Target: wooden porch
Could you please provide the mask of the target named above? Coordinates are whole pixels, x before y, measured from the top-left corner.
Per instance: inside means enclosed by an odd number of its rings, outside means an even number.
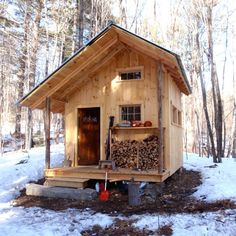
[[[46,169],[45,172],[45,178],[49,179],[52,178],[64,178],[65,180],[76,179],[87,179],[104,180],[106,172],[108,173],[108,180],[111,182],[120,181],[124,180],[129,181],[133,180],[134,181],[159,182],[162,182],[170,176],[170,171],[165,171],[162,173],[160,173],[156,170],[147,170],[143,171],[139,170],[135,170],[120,168],[114,169],[116,170],[105,169],[101,169],[100,170],[98,166],[82,166],[78,167],[74,167],[58,168]]]

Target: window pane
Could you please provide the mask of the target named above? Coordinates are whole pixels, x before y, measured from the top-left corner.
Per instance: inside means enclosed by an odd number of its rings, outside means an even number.
[[[182,115],[181,111],[178,111],[178,125],[182,125]]]
[[[141,121],[141,117],[140,114],[135,114],[135,120],[137,121]]]
[[[128,120],[126,121],[131,121],[136,120],[141,121],[141,106],[139,105],[136,105],[132,106],[121,106],[120,112],[121,110],[120,119],[121,121]]]
[[[177,108],[173,106],[172,109],[173,114],[172,115],[172,122],[176,124],[177,124],[177,121],[178,117],[176,116],[178,116],[177,112]]]
[[[135,106],[135,113],[140,113],[140,106]]]
[[[127,73],[121,73],[121,74],[120,77],[121,75],[121,80],[127,80]]]
[[[127,117],[128,121],[133,121],[134,119],[133,118],[133,114],[128,114]]]
[[[134,72],[134,79],[141,79],[141,72],[140,71],[138,72]]]
[[[134,74],[135,73],[131,72],[129,73],[128,74],[128,79],[130,80],[134,79]]]
[[[122,107],[121,110],[122,114],[127,113],[127,107]]]
[[[126,115],[122,115],[122,119],[120,120],[124,120],[122,121],[127,120],[127,115],[125,114]]]
[[[128,113],[133,113],[134,111],[134,107],[128,107]]]

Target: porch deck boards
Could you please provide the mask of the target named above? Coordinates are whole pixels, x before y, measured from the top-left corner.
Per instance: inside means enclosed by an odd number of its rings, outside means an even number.
[[[170,176],[170,172],[166,171],[161,174],[156,170],[151,170],[143,171],[135,170],[120,168],[114,169],[116,170],[99,169],[98,166],[80,166],[78,167],[55,168],[45,170],[45,177],[48,178],[72,178],[87,179],[104,180],[106,172],[108,173],[108,180],[113,181],[120,181],[124,180],[129,181],[133,179],[135,181],[159,182],[163,182],[163,181]]]

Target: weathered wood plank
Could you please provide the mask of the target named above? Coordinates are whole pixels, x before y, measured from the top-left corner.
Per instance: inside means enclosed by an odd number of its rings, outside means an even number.
[[[160,175],[158,171],[135,171],[128,169],[124,169],[120,168],[116,170],[109,170],[109,171],[101,169],[89,167],[72,167],[70,168],[61,168],[51,169],[45,170],[45,177],[50,178],[84,178],[91,179],[104,180],[106,172],[108,172],[108,180],[114,181],[117,180],[125,180],[130,181],[132,178],[135,181],[160,182],[164,181],[168,176],[169,178],[169,171],[162,172]]]

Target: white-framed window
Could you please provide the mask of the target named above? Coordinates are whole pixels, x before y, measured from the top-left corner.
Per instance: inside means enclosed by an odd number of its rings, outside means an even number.
[[[120,72],[120,79],[121,81],[134,80],[140,80],[141,78],[141,70],[137,71],[133,71],[125,72]]]
[[[133,67],[119,68],[118,67],[117,71],[119,79],[118,81],[122,82],[127,81],[134,81],[141,80],[143,79],[144,67],[142,66],[137,66]]]
[[[120,108],[120,120],[123,121],[141,121],[141,106],[140,104],[138,105],[121,105]]]

